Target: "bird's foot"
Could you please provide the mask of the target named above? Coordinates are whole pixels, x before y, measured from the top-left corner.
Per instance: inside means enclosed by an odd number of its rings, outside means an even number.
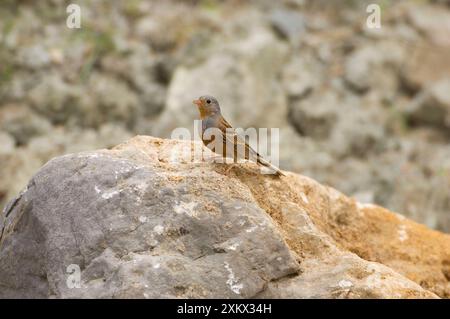
[[[207,162],[209,162],[221,164],[230,164],[235,163],[233,158],[226,157],[219,155],[215,155],[217,156],[213,156],[206,159]]]
[[[235,167],[235,164],[229,164],[227,169],[225,170],[224,175],[228,175],[231,170]]]
[[[210,156],[206,158],[204,158],[204,161],[208,163],[223,163],[224,161],[223,157],[218,155],[214,155],[216,156]]]

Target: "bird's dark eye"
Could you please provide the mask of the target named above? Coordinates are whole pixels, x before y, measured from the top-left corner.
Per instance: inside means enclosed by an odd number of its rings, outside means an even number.
[[[212,101],[208,99],[206,102],[208,103],[206,104],[210,104],[211,102]]]

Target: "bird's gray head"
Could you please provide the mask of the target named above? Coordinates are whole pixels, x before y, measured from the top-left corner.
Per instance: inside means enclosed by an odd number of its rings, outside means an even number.
[[[212,115],[216,114],[220,114],[221,110],[218,101],[213,97],[208,95],[204,95],[193,101],[193,103],[197,105],[200,113],[201,118],[205,118]]]

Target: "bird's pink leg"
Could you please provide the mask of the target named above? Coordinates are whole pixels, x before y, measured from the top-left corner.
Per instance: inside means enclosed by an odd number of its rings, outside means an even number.
[[[235,165],[234,163],[230,164],[229,165],[229,166],[226,170],[224,174],[224,175],[228,175],[231,170]]]
[[[217,163],[224,163],[224,160],[222,156],[218,155],[214,155],[210,156],[206,158],[205,159],[206,162]]]

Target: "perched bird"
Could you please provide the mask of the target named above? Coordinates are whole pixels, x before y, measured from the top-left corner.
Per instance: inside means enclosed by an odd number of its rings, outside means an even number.
[[[268,168],[278,176],[285,175],[281,170],[263,158],[249,145],[245,139],[240,136],[224,118],[221,113],[221,110],[218,101],[212,96],[204,95],[192,102],[197,105],[202,123],[202,140],[204,145],[220,156],[232,155],[235,163],[240,159],[250,160]],[[215,136],[208,136],[211,134],[205,134],[208,129],[215,129],[222,134],[220,134],[221,141],[215,141]]]

